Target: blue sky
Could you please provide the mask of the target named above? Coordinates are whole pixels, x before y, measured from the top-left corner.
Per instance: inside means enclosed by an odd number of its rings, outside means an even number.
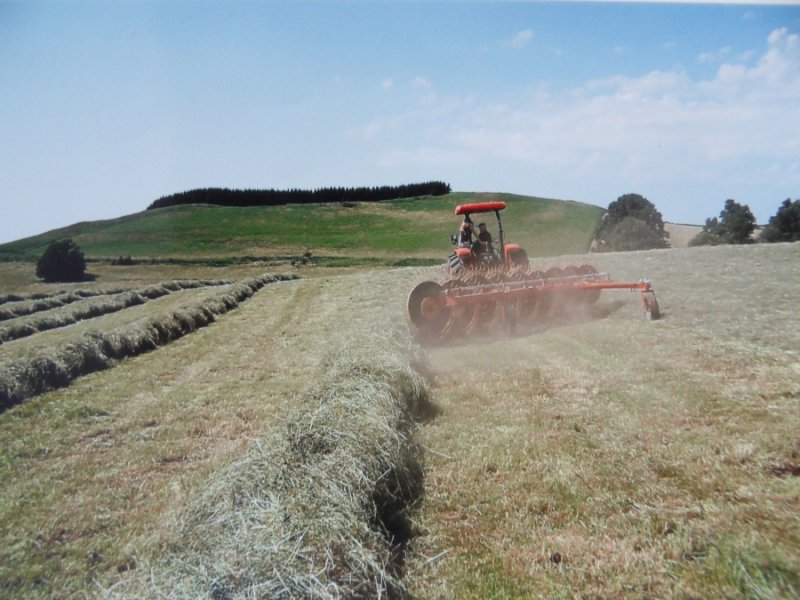
[[[750,206],[759,222],[766,222],[785,198],[800,198],[800,5],[658,3],[421,1],[171,2],[142,1],[0,2],[0,243],[81,221],[111,218],[140,211],[160,196],[199,187],[270,188],[381,185],[443,180],[459,191],[508,192],[582,201],[605,206],[624,193],[638,192],[652,201],[668,221],[700,224],[719,213],[728,197]]]

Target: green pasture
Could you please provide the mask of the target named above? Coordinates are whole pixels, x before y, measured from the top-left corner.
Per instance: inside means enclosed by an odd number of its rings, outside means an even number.
[[[146,211],[110,220],[80,223],[0,246],[0,260],[36,261],[48,244],[58,239],[72,238],[89,258],[99,260],[130,256],[137,259],[222,260],[240,257],[293,257],[310,250],[314,257],[345,257],[356,263],[371,262],[394,264],[409,259],[438,262],[450,252],[450,235],[457,231],[461,218],[454,215],[453,210],[458,204],[491,200],[503,200],[509,205],[502,218],[507,240],[520,243],[532,257],[586,252],[594,227],[603,210],[598,207],[580,203],[506,194],[453,193],[444,196],[415,198],[376,203],[366,203],[234,208],[205,205],[192,205]],[[497,237],[494,214],[479,216]]]

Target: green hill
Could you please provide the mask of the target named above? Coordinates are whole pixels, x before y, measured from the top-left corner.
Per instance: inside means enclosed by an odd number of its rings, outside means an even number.
[[[236,208],[205,205],[190,205],[146,211],[110,220],[80,223],[0,246],[0,260],[36,261],[48,244],[58,239],[71,238],[79,245],[88,259],[100,260],[131,256],[135,259],[172,260],[233,260],[245,257],[262,258],[300,256],[309,249],[315,257],[344,260],[354,263],[396,264],[403,261],[424,263],[441,261],[450,251],[449,235],[457,231],[460,220],[452,211],[459,204],[494,199],[506,201],[508,208],[503,214],[506,239],[520,243],[532,257],[584,252],[588,249],[593,229],[604,209],[581,203],[505,194],[452,193],[444,196],[430,196],[374,203],[349,203]],[[496,237],[494,215],[484,218]]]

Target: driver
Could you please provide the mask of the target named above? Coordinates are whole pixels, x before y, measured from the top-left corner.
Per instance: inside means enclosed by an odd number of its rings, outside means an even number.
[[[466,215],[459,232],[459,247],[470,247],[473,243],[473,235],[477,235],[475,231],[474,225],[469,216],[470,215]]]

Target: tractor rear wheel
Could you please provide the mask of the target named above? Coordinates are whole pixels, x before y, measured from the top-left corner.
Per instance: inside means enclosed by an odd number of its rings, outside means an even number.
[[[509,258],[510,266],[519,266],[524,267],[525,271],[529,269],[529,260],[526,251],[523,249],[519,249],[519,250],[510,255]]]
[[[448,260],[448,268],[449,276],[453,277],[467,270],[467,266],[466,265],[461,257],[454,253],[455,254],[451,254]]]

